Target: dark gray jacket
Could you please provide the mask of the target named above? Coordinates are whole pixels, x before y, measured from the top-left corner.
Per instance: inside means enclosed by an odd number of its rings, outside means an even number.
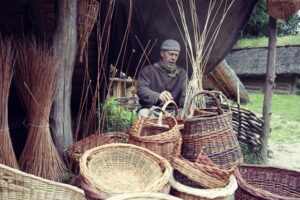
[[[165,91],[165,90],[170,92],[179,108],[183,107],[186,94],[187,80],[188,82],[187,74],[184,69],[180,68],[180,73],[175,77],[171,77],[164,73],[157,67],[153,65],[145,66],[139,74],[137,81],[137,94],[140,99],[140,103],[143,108],[149,108],[153,106],[153,105],[162,106],[157,103],[158,98],[161,92]]]

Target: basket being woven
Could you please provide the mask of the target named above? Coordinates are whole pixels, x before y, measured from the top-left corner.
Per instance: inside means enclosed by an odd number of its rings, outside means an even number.
[[[66,184],[56,182],[45,179],[29,174],[23,172],[13,168],[0,164],[0,199],[5,200],[40,200],[44,199],[51,200],[82,200],[86,199],[84,193],[84,191],[76,187]]]
[[[69,156],[71,158],[74,160],[78,161],[81,156],[82,156],[83,152],[89,149],[106,144],[115,143],[128,143],[128,140],[129,136],[127,133],[123,132],[109,132],[105,133],[99,133],[93,134],[78,141],[71,146],[66,149],[65,151]]]
[[[173,155],[179,155],[181,147],[181,135],[176,119],[172,116],[162,110],[166,114],[158,116],[160,118],[141,117],[136,119],[130,131],[129,143],[139,146],[144,147],[160,155],[170,161]]]
[[[80,169],[83,180],[89,188],[87,189],[84,187],[86,193],[92,193],[97,194],[97,197],[102,198],[107,198],[113,195],[120,194],[142,192],[168,192],[168,184],[171,174],[172,169],[170,163],[165,159],[147,149],[130,144],[114,143],[116,144],[108,144],[88,150],[84,153],[80,159]]]
[[[300,172],[271,166],[244,165],[241,165],[236,173],[236,177],[238,182],[239,187],[235,194],[235,199],[238,200],[287,200],[300,200]]]
[[[216,105],[216,112],[212,111],[203,110],[197,109],[197,112],[191,113],[192,117],[185,120],[184,128],[182,131],[182,137],[183,141],[182,146],[182,153],[183,157],[193,162],[195,162],[200,151],[204,148],[204,153],[218,166],[222,169],[230,169],[234,166],[241,164],[243,161],[241,150],[238,141],[232,127],[231,111],[224,112],[220,105],[218,100],[212,92],[202,91],[195,94],[191,99],[188,104],[187,108],[190,109],[192,102],[196,96],[201,95],[206,95],[212,98]]]

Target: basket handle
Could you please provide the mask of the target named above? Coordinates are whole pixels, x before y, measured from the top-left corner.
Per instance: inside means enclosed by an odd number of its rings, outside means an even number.
[[[159,107],[152,107],[154,108],[150,109],[149,115],[150,117],[152,113],[156,110],[160,110],[161,111],[158,118],[158,125],[162,125],[162,120],[163,114],[170,115],[170,114],[165,111],[166,110]]]
[[[210,96],[215,102],[217,107],[217,111],[219,115],[223,114],[224,113],[223,109],[222,109],[219,101],[216,97],[212,92],[204,91],[200,91],[196,93],[195,93],[190,100],[187,105],[187,107],[186,107],[189,114],[189,118],[190,117],[194,114],[191,113],[191,107],[192,103],[196,96],[203,94],[204,95]]]
[[[178,107],[175,101],[173,100],[169,100],[163,105],[162,110],[165,111],[168,105],[173,104],[175,109],[175,118],[179,116],[179,114]],[[160,122],[162,119],[162,115],[161,117],[162,113],[160,113],[159,120]]]
[[[218,94],[218,95],[223,97],[225,100],[227,104],[229,110],[231,110],[231,106],[230,105],[227,97],[221,92],[213,90],[214,91],[210,91],[210,92]]]

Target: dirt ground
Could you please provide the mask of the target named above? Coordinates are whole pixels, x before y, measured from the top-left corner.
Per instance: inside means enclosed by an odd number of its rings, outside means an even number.
[[[295,170],[300,171],[300,157],[299,153],[300,151],[300,141],[293,141],[289,143],[281,143],[279,144],[271,140],[269,142],[270,157],[268,160],[268,165],[282,167]]]

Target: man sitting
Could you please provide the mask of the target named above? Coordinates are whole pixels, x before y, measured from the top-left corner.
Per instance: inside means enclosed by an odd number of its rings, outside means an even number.
[[[180,45],[177,41],[172,39],[168,39],[162,43],[160,52],[161,60],[152,65],[145,66],[139,74],[137,81],[137,94],[140,100],[139,102],[142,108],[138,111],[138,117],[143,116],[148,116],[150,108],[154,106],[161,106],[169,100],[174,100],[180,109],[184,104],[186,94],[187,78],[187,74],[185,70],[177,66],[176,63],[180,53]]]

